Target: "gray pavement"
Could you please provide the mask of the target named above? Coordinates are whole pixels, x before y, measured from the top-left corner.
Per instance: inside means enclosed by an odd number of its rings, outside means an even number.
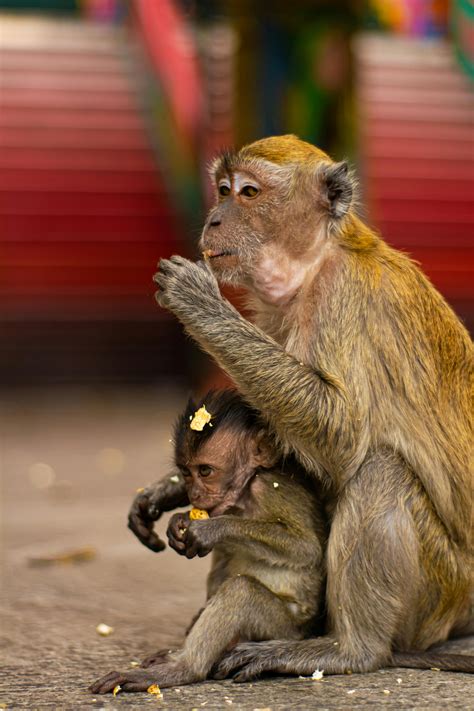
[[[474,685],[471,676],[430,671],[384,670],[372,674],[328,677],[319,682],[293,678],[273,678],[246,685],[212,681],[192,686],[163,690],[163,700],[144,694],[95,697],[86,690],[89,683],[108,670],[125,668],[158,648],[179,646],[188,622],[204,600],[207,560],[186,561],[170,551],[155,555],[143,548],[128,531],[124,522],[134,490],[165,473],[170,461],[170,426],[185,397],[161,390],[123,391],[38,391],[2,397],[2,585],[0,601],[0,708],[53,709],[233,709],[276,711],[287,709],[474,709]],[[62,563],[32,568],[29,559],[90,545],[98,553],[91,562]],[[102,622],[114,627],[113,635],[100,638],[95,627]],[[450,642],[448,649],[473,651],[469,640]],[[161,521],[158,529],[164,532],[167,521]]]

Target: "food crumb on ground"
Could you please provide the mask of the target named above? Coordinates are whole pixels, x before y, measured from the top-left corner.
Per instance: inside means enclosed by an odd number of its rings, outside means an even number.
[[[153,695],[158,696],[156,697],[162,698],[162,693],[160,687],[156,684],[151,684],[147,689],[147,693]]]
[[[104,623],[99,623],[96,628],[96,632],[101,636],[108,636],[114,633],[114,628]]]

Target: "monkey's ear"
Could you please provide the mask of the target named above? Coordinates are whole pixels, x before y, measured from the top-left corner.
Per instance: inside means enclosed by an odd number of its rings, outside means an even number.
[[[255,466],[266,468],[271,468],[277,463],[280,457],[274,444],[271,440],[266,430],[261,430],[256,436],[254,442],[254,456]]]
[[[351,178],[348,172],[348,163],[345,161],[324,166],[322,173],[322,193],[327,202],[330,217],[338,219],[342,218],[349,210],[351,205],[353,194],[353,187]]]

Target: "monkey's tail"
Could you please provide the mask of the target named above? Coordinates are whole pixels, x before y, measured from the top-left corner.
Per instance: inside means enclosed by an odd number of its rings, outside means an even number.
[[[395,667],[418,669],[428,669],[444,671],[469,673],[474,674],[474,655],[436,653],[428,652],[394,652],[392,656],[392,661],[390,666]]]

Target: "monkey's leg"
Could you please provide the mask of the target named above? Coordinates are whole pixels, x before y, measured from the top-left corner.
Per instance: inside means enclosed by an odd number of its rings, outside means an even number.
[[[300,629],[294,620],[286,604],[259,582],[246,576],[238,576],[226,580],[211,599],[193,626],[186,640],[182,651],[179,655],[179,663],[184,665],[188,673],[187,681],[178,681],[176,677],[171,683],[188,683],[205,679],[214,665],[228,648],[240,640],[257,640],[270,639],[276,636],[288,639],[298,639],[302,637]]]
[[[167,649],[162,649],[148,656],[141,662],[140,666],[143,668],[147,668],[154,665],[169,662],[170,657],[168,656],[174,651]],[[191,630],[201,615],[205,608],[201,608],[194,616],[187,629],[186,630],[186,636],[188,636]]]
[[[227,649],[240,640],[259,640],[280,637],[287,639],[298,639],[302,636],[299,628],[294,621],[286,604],[256,580],[243,576],[227,579],[208,603],[190,631],[182,650],[168,655],[168,661],[143,669],[135,669],[124,672],[110,672],[96,681],[89,689],[94,693],[109,693],[119,684],[123,691],[144,691],[152,684],[158,684],[161,688],[198,682],[207,678],[211,669]]]
[[[192,683],[206,679],[211,669],[227,649],[240,640],[261,640],[280,636],[286,639],[297,639],[302,637],[300,630],[294,621],[286,604],[259,582],[246,576],[228,578],[220,587],[197,619],[185,641],[182,651],[175,655],[169,655],[175,659],[168,667],[161,667],[159,672],[160,686],[167,686]]]
[[[411,514],[407,507],[409,492],[402,484],[406,479],[403,462],[390,453],[382,452],[368,457],[341,495],[332,524],[328,546],[328,566],[327,603],[332,630],[330,635],[302,641],[279,641],[240,645],[220,663],[217,675],[221,678],[240,668],[236,680],[245,681],[267,671],[288,674],[309,675],[318,668],[328,673],[361,672],[375,670],[390,661],[392,644],[395,636],[407,650],[414,633],[420,582],[419,563],[419,545]]]

